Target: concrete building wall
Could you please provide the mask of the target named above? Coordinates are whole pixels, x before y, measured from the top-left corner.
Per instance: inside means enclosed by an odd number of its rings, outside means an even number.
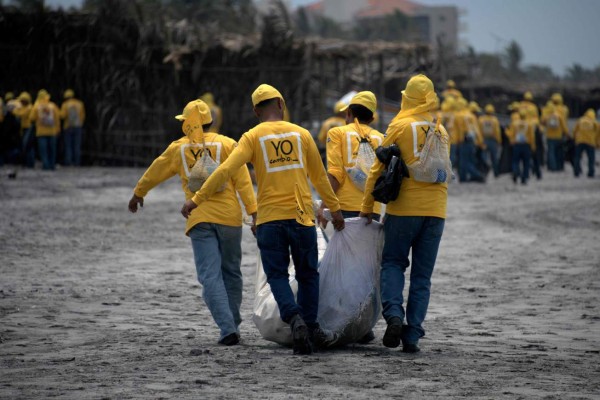
[[[323,15],[340,23],[346,23],[351,22],[358,11],[368,6],[368,0],[324,0]]]
[[[438,37],[445,46],[453,53],[458,49],[459,41],[459,20],[458,9],[453,6],[433,6],[431,7],[423,7],[416,12],[416,16],[425,16],[430,20],[428,25],[429,29],[428,38],[429,42],[434,48],[438,46]]]

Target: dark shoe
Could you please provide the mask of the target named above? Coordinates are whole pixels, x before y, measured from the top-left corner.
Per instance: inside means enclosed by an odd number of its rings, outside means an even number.
[[[383,344],[385,347],[394,348],[398,347],[400,345],[402,330],[402,322],[399,318],[395,317],[390,319],[385,333],[383,339]]]
[[[306,324],[302,318],[297,313],[290,321],[290,325],[292,333],[293,345],[293,354],[312,354],[312,346],[310,341],[308,328]]]
[[[229,346],[235,345],[239,344],[240,340],[240,337],[238,333],[232,333],[222,338],[218,343],[222,345]]]
[[[402,351],[405,353],[416,353],[420,352],[420,348],[414,343],[405,343],[407,344],[403,344],[403,346]]]
[[[359,344],[367,344],[371,342],[375,339],[375,336],[372,330],[369,331],[369,332],[356,342]]]
[[[309,336],[312,342],[316,348],[321,349],[329,347],[335,344],[340,337],[335,332],[324,330],[319,326],[318,326],[310,330]]]

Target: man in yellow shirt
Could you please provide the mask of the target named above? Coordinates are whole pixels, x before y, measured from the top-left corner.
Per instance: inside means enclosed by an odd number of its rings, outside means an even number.
[[[64,101],[61,106],[60,114],[63,121],[64,153],[64,164],[67,166],[72,165],[79,166],[81,162],[81,149],[83,125],[85,121],[85,108],[83,102],[75,97],[73,89],[67,89],[64,93]]]
[[[243,282],[240,268],[241,264],[242,213],[237,194],[239,194],[245,206],[246,212],[256,218],[256,201],[247,166],[243,165],[227,180],[224,190],[216,194],[201,207],[192,211],[187,220],[185,232],[191,239],[198,279],[203,288],[203,298],[220,330],[219,343],[227,346],[239,343],[239,326],[241,322],[240,310]],[[171,143],[163,153],[151,165],[138,182],[129,204],[129,210],[134,214],[144,203],[144,198],[151,189],[175,175],[180,177],[185,198],[190,199],[194,194],[188,187],[190,170],[206,151],[214,161],[221,163],[229,157],[237,144],[233,139],[208,131],[212,122],[211,114],[207,105],[201,100],[196,100],[187,104],[181,115],[175,118],[183,122],[182,128],[185,136]]]
[[[321,147],[325,147],[326,145],[327,134],[331,128],[342,126],[346,124],[346,113],[341,110],[345,110],[346,104],[338,100],[334,106],[333,111],[334,111],[334,115],[328,118],[322,123],[317,139],[317,144]]]
[[[495,114],[495,109],[493,105],[487,104],[485,107],[485,114],[479,117],[479,123],[480,131],[482,134],[485,146],[484,154],[488,155],[495,177],[498,177],[499,173],[498,153],[498,149],[502,142],[500,126],[499,121]]]
[[[56,166],[57,146],[57,138],[60,132],[60,111],[56,104],[50,100],[51,96],[46,90],[42,89],[38,92],[38,97],[31,111],[30,117],[32,124],[35,124],[35,132],[38,145],[38,149],[42,163],[43,170],[54,170]]]
[[[21,92],[17,98],[21,105],[22,106],[14,109],[13,114],[20,120],[22,143],[22,155],[25,166],[29,168],[34,168],[35,162],[35,127],[32,126],[30,116],[32,108],[31,100],[31,95],[27,92]]]
[[[477,159],[477,148],[484,148],[483,139],[480,132],[477,118],[474,113],[469,107],[467,101],[463,98],[459,98],[457,101],[456,125],[460,142],[458,151],[459,163],[458,167],[459,173],[459,178],[460,182],[468,182],[485,183],[485,177],[479,170],[476,165]]]
[[[431,183],[419,182],[411,176],[404,178],[397,198],[387,204],[384,231],[385,238],[381,266],[381,297],[383,309],[382,313],[388,325],[383,340],[384,346],[395,348],[402,342],[404,352],[415,353],[419,351],[418,342],[425,332],[422,325],[426,315],[430,296],[431,279],[445,222],[447,203],[447,183]],[[435,129],[432,112],[438,108],[438,100],[432,81],[424,75],[418,75],[411,78],[402,94],[401,110],[389,125],[382,147],[397,144],[403,161],[409,166],[418,161],[427,136]],[[364,193],[361,215],[370,220],[373,212],[374,200],[372,194],[375,182],[386,166],[376,159],[368,178]],[[411,251],[412,257],[409,292],[406,309],[403,306],[403,291],[405,283],[405,272],[411,263],[408,258]],[[439,131],[442,141],[448,143],[448,134],[440,124]]]
[[[355,167],[361,141],[367,141],[374,150],[382,144],[384,135],[369,126],[373,121],[377,106],[376,96],[370,91],[357,92],[348,105],[344,105],[341,109],[345,114],[345,125],[331,128],[326,135],[327,175],[330,183],[339,200],[342,214],[344,218],[359,217],[363,195],[363,191],[352,181],[347,169]],[[359,343],[368,343],[375,338],[372,331],[359,340]],[[378,221],[381,213],[381,207],[380,203],[375,203],[374,212]],[[319,217],[323,224],[328,224],[324,218]],[[319,213],[325,208],[322,206]]]
[[[461,92],[456,88],[456,85],[454,81],[450,79],[451,80],[447,80],[446,85],[446,89],[442,92],[442,96],[444,99],[448,99],[449,97],[453,97],[456,99],[462,98],[463,96]]]
[[[514,113],[511,116],[511,124],[507,130],[507,134],[512,145],[512,162],[513,182],[516,183],[520,179],[523,185],[527,184],[529,177],[529,173],[532,154],[536,148],[536,143],[534,127],[527,119],[527,110],[521,108],[518,114]]]
[[[575,142],[574,173],[577,178],[582,173],[581,162],[582,153],[586,153],[588,160],[588,177],[593,178],[595,174],[595,149],[600,147],[600,125],[596,119],[596,115],[594,109],[588,109],[584,115],[577,122],[573,132],[573,135]]]
[[[549,171],[560,171],[564,170],[564,152],[563,145],[565,140],[568,135],[568,128],[562,112],[552,103],[547,106],[541,122],[545,129],[547,148],[547,163]]]
[[[534,102],[533,94],[529,91],[528,91],[523,94],[523,99],[520,103],[520,107],[519,112],[523,111],[527,122],[532,127],[534,134],[535,148],[532,148],[532,152],[531,157],[533,173],[534,173],[539,181],[542,177],[542,173],[541,166],[543,162],[544,155],[542,145],[543,147],[543,138],[540,129],[540,114],[538,106]]]
[[[182,215],[187,218],[196,207],[202,208],[221,185],[241,167],[251,161],[256,174],[258,191],[258,213],[256,225],[256,235],[265,274],[279,308],[281,319],[291,326],[294,353],[312,354],[312,342],[318,346],[325,346],[331,338],[320,328],[317,321],[319,290],[318,251],[311,192],[308,177],[328,208],[332,211],[334,227],[338,230],[344,229],[344,221],[338,200],[329,183],[316,145],[309,131],[299,126],[282,120],[285,104],[283,97],[273,86],[262,84],[251,94],[254,111],[260,122],[257,126],[243,134],[236,149],[227,160],[216,169],[203,186],[182,208]],[[295,266],[298,285],[297,303],[290,286],[288,272],[290,252]]]

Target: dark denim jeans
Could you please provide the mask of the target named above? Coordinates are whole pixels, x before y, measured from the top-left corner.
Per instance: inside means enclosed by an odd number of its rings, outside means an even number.
[[[445,219],[433,217],[408,217],[387,215],[384,224],[385,241],[382,255],[381,276],[381,296],[384,318],[388,321],[393,317],[406,318],[406,325],[402,331],[402,343],[416,343],[425,333],[422,324],[426,315],[430,297],[431,279],[445,223]],[[403,307],[403,291],[405,284],[405,271],[410,266],[409,253],[412,249],[412,265],[410,273],[410,283],[406,311]]]
[[[80,166],[81,157],[82,127],[76,128],[69,128],[65,129],[63,133],[64,139],[64,165],[69,166],[69,165]]]
[[[310,327],[315,327],[317,323],[319,292],[318,253],[316,228],[304,226],[293,220],[280,220],[260,224],[257,228],[257,241],[264,270],[272,292],[279,308],[281,319],[287,324],[295,314],[299,314]],[[295,266],[295,277],[298,284],[297,303],[290,286],[288,270],[290,259],[290,252]]]
[[[489,138],[485,138],[484,142],[486,146],[484,153],[488,158],[491,166],[496,177],[499,175],[499,171],[498,148],[498,143],[495,139]]]
[[[475,165],[476,159],[476,145],[471,141],[465,141],[460,145],[458,150],[459,164],[458,171],[459,169],[459,178],[461,182],[466,182],[474,180],[480,180],[485,179]]]
[[[56,166],[57,139],[56,136],[39,136],[37,138],[39,151],[43,169],[46,170],[54,170]]]
[[[512,166],[513,178],[515,181],[520,177],[522,183],[526,183],[529,178],[529,174],[531,155],[531,149],[529,144],[523,143],[513,144],[513,153]],[[522,162],[523,168],[521,172],[520,165]]]
[[[548,171],[559,171],[564,169],[564,160],[563,139],[547,139],[547,153]]]
[[[574,164],[574,172],[575,176],[579,176],[582,172],[581,161],[582,153],[585,152],[587,156],[588,162],[588,177],[594,177],[595,173],[595,148],[590,145],[582,143],[576,145],[575,151]]]

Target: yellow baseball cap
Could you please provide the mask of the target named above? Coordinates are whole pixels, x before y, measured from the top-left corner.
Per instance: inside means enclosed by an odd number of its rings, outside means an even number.
[[[30,102],[31,102],[32,99],[30,94],[29,93],[24,91],[25,92],[21,92],[18,97],[18,100],[24,100]]]
[[[262,84],[253,92],[251,97],[253,106],[255,106],[263,101],[268,100],[275,98],[280,98],[284,100],[280,92],[272,86],[266,84]]]
[[[495,113],[495,107],[491,104],[487,104],[485,107],[485,112],[490,114]]]
[[[596,111],[595,113],[594,109],[589,108],[585,113],[585,116],[589,117],[587,118],[595,119],[596,117]]]
[[[556,103],[562,104],[563,100],[563,98],[561,94],[559,93],[555,93],[551,95],[551,100]]]
[[[472,101],[470,102],[469,103],[469,109],[473,112],[480,112],[481,110],[481,109],[477,102],[473,101]]]
[[[14,99],[14,93],[12,92],[7,92],[5,95],[4,100],[8,102],[9,101]]]
[[[196,112],[200,120],[202,126],[212,122],[212,118],[210,109],[204,101],[200,100],[193,100],[186,105],[182,113],[174,118],[180,121],[184,121],[189,118],[194,116]]]
[[[339,101],[335,103],[333,110],[335,114],[342,112],[346,108],[346,104],[342,101]]]
[[[456,85],[454,81],[450,79],[451,80],[447,80],[446,85],[449,88],[455,88],[456,86]]]
[[[63,97],[66,99],[73,98],[74,96],[74,91],[72,89],[69,89],[65,90]]]
[[[375,114],[377,107],[377,103],[375,95],[370,91],[363,91],[358,93],[351,99],[350,103],[341,109],[340,111],[346,111],[350,105],[354,104],[363,106],[374,114]]]
[[[526,91],[528,92],[525,92],[523,97],[525,101],[526,100],[531,101],[533,100],[533,96],[531,92],[530,91]]]

